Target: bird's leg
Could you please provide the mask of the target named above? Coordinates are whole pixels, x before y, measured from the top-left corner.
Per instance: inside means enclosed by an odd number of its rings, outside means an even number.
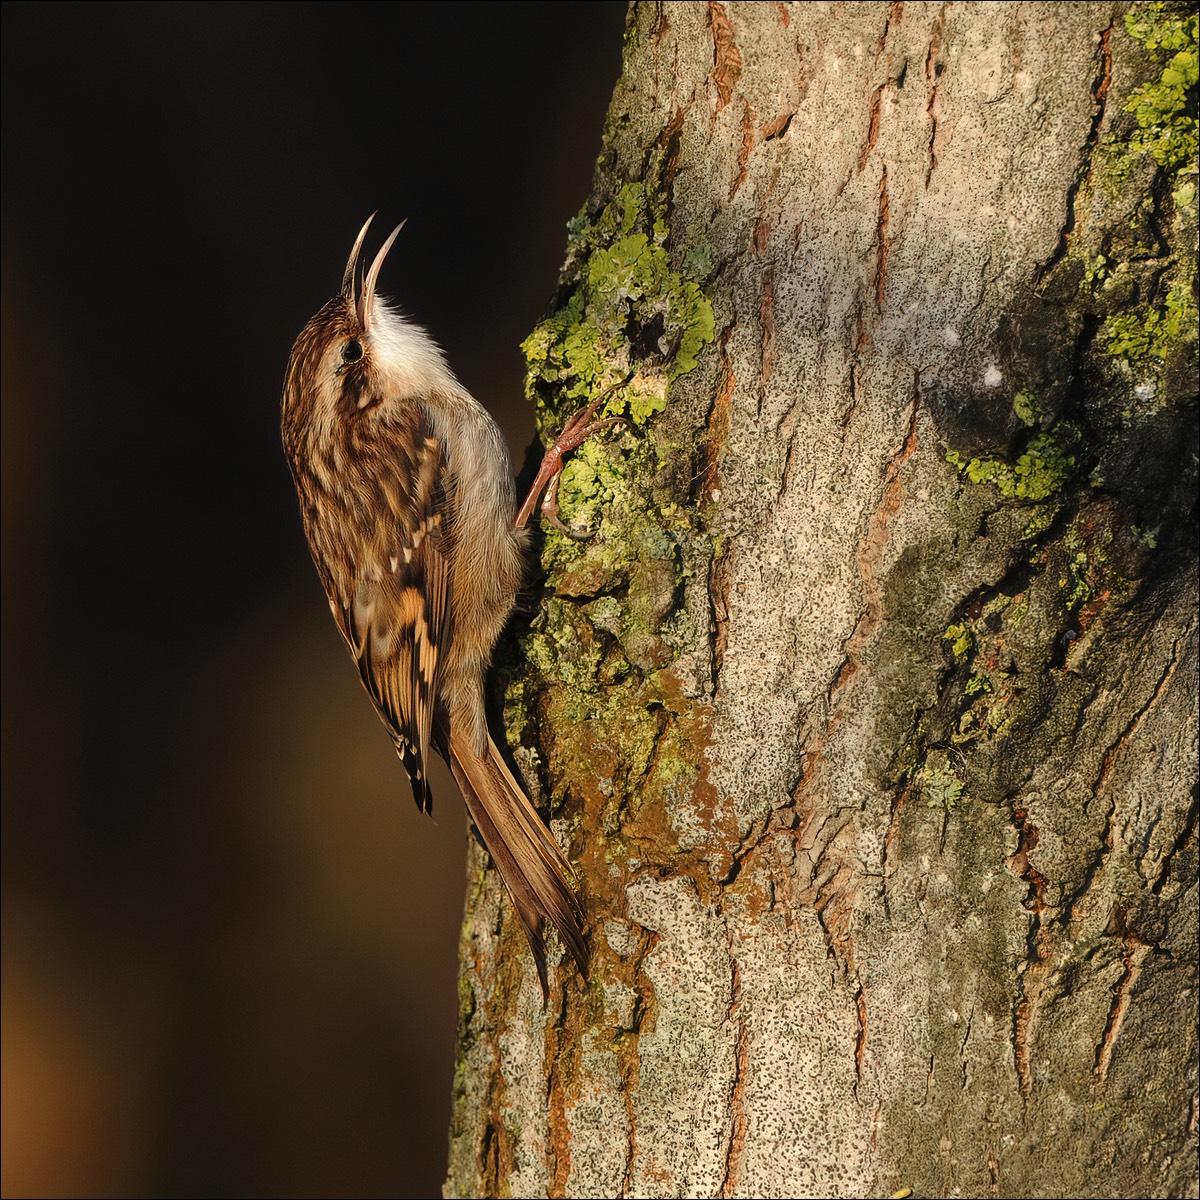
[[[547,450],[529,492],[515,517],[516,528],[524,528],[544,491],[547,497],[542,506],[542,512],[557,529],[573,537],[559,519],[557,501],[557,483],[566,455],[578,447],[590,436],[602,429],[621,422],[623,418],[610,418],[597,421],[594,417],[609,396],[629,382],[632,374],[603,392],[585,408],[575,413],[567,422],[562,431]]]
[[[566,537],[579,541],[587,540],[590,535],[579,534],[575,532],[562,522],[557,498],[560,475],[556,473],[549,480],[541,506],[541,519],[548,523]]]

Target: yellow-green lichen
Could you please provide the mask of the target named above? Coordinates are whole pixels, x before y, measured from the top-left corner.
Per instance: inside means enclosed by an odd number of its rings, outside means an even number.
[[[522,346],[527,362],[527,394],[562,410],[570,402],[585,401],[633,374],[605,403],[604,416],[622,416],[638,427],[666,405],[669,383],[694,368],[702,347],[714,338],[713,308],[697,281],[686,273],[699,267],[689,258],[683,272],[673,269],[667,247],[669,230],[654,192],[643,183],[629,183],[593,219],[582,214],[568,224],[573,284],[560,308],[536,327]]]
[[[946,453],[946,461],[957,469],[960,475],[972,484],[995,486],[1004,498],[1040,503],[1055,495],[1070,477],[1075,467],[1076,458],[1063,447],[1060,431],[1034,432],[1021,454],[1012,463],[993,455],[965,456],[953,448]],[[1015,394],[1012,403],[1013,415],[1029,430],[1035,430],[1045,419],[1040,401],[1034,392],[1021,387]]]
[[[1025,591],[1015,598],[1008,610],[1006,616],[1007,623],[1015,630],[1019,629],[1029,614],[1031,600],[1029,592]]]
[[[1075,465],[1075,457],[1065,452],[1052,434],[1044,433],[1034,437],[1020,456],[1011,464],[997,457],[981,456],[968,459],[953,449],[946,454],[946,461],[972,484],[994,484],[1004,497],[1032,501],[1042,501],[1055,494],[1068,479]]]
[[[922,796],[927,806],[952,811],[964,796],[964,786],[944,754],[931,754],[917,773],[916,780],[920,787]]]
[[[986,658],[986,665],[974,672],[963,687],[963,696],[969,703],[951,732],[950,741],[955,745],[983,742],[1006,733],[1012,723],[1014,715],[1014,696],[1010,670],[999,663],[1002,653],[999,636],[987,635],[988,646],[976,656],[976,662]]]
[[[1140,300],[1132,311],[1109,313],[1103,326],[1106,352],[1143,376],[1140,407],[1159,408],[1164,398],[1144,384],[1145,371],[1159,369],[1181,350],[1193,353],[1200,331],[1195,294],[1198,151],[1200,128],[1197,111],[1198,49],[1198,16],[1192,7],[1156,1],[1134,4],[1125,17],[1125,31],[1157,59],[1159,74],[1131,92],[1124,109],[1136,120],[1136,128],[1125,142],[1114,145],[1110,170],[1113,182],[1128,188],[1137,163],[1150,156],[1158,167],[1161,192],[1170,196],[1165,215],[1157,212],[1158,199],[1149,193],[1130,221],[1136,237],[1128,253],[1140,258],[1156,258],[1159,252],[1142,243],[1155,237],[1137,231],[1164,225],[1178,248],[1155,297]],[[1085,272],[1085,286],[1112,276],[1114,283],[1122,266],[1101,255],[1102,273]]]
[[[1085,261],[1083,274],[1081,282],[1084,289],[1092,289],[1095,285],[1104,283],[1109,277],[1114,265],[1109,257],[1101,253],[1090,259]]]
[[[1085,530],[1077,519],[1068,528],[1062,542],[1064,554],[1061,561],[1058,583],[1068,613],[1075,614],[1092,597],[1092,580],[1107,561],[1105,547],[1111,539],[1111,531]]]
[[[1022,531],[1021,536],[1024,541],[1034,541],[1052,525],[1054,516],[1054,509],[1052,505],[1047,504],[1037,507]]]
[[[573,606],[551,596],[547,601],[541,617],[525,641],[524,649],[527,661],[545,680],[563,686],[576,698],[583,699],[593,694],[603,650],[591,624]],[[573,715],[583,718],[592,714],[586,704]]]
[[[693,253],[686,258],[683,270],[674,270],[668,248],[669,234],[662,197],[645,183],[628,183],[595,216],[584,213],[568,224],[570,237],[564,287],[557,309],[537,326],[521,346],[527,363],[526,392],[538,405],[539,421],[549,425],[608,392],[598,418],[619,418],[636,432],[667,406],[671,384],[696,366],[700,352],[714,337],[713,308],[697,280],[688,273],[705,269]],[[631,439],[625,439],[620,454],[596,442],[586,444],[570,459],[558,483],[562,515],[571,526],[593,528],[597,513],[611,508],[626,476],[636,473]]]
[[[1015,596],[998,591],[989,598],[971,598],[961,619],[943,630],[942,640],[949,645],[954,661],[939,684],[937,701],[931,708],[914,713],[913,726],[892,761],[893,778],[903,778],[916,788],[927,806],[951,811],[978,786],[986,797],[991,789],[988,763],[995,760],[998,746],[1021,717],[1024,681],[1019,678],[1008,639],[1028,605],[1028,591]],[[981,751],[981,760],[972,756]]]
[[[1168,55],[1158,78],[1138,88],[1132,94],[1125,108],[1137,119],[1138,132],[1130,141],[1131,149],[1152,154],[1161,167],[1184,174],[1175,184],[1191,182],[1194,190],[1198,137],[1194,90],[1198,81],[1197,18],[1195,11],[1189,13],[1172,4],[1154,2],[1135,4],[1125,16],[1125,30],[1148,50]]]
[[[1036,397],[1029,391],[1023,389],[1018,391],[1014,397],[1012,405],[1014,413],[1023,424],[1029,427],[1039,424],[1042,418],[1042,413]]]
[[[582,524],[594,529],[596,513],[609,509],[626,487],[625,475],[619,470],[611,455],[599,440],[591,439],[583,444],[568,460],[560,477],[559,490],[561,516],[569,525]]]
[[[964,658],[969,652],[973,645],[973,637],[968,627],[962,624],[953,624],[948,627],[943,635],[943,639],[951,643],[951,651],[956,659]]]
[[[1062,540],[1062,556],[1058,561],[1058,583],[1067,612],[1075,616],[1092,602],[1098,602],[1127,587],[1129,581],[1113,568],[1110,558],[1114,548],[1116,535],[1112,521],[1098,514],[1073,520]],[[1145,549],[1152,548],[1138,542],[1135,534],[1129,540]]]
[[[713,309],[700,284],[712,271],[703,253],[670,238],[659,168],[650,163],[647,182],[625,184],[604,205],[594,205],[569,224],[569,245],[554,311],[533,330],[522,346],[527,365],[526,388],[544,433],[558,430],[566,417],[599,398],[598,418],[616,422],[572,452],[557,482],[558,515],[581,541],[543,522],[541,552],[545,601],[513,651],[525,669],[521,681],[510,684],[507,699],[521,737],[535,732],[550,808],[561,808],[594,834],[607,862],[644,857],[648,844],[656,857],[682,852],[668,814],[700,785],[704,760],[696,752],[706,737],[705,705],[684,695],[671,670],[677,655],[701,639],[682,601],[690,564],[702,559],[708,542],[695,508],[671,500],[672,474],[696,449],[679,443],[684,416],[659,421],[675,382],[692,370],[713,335]]]
[[[964,688],[964,695],[971,696],[981,693],[990,692],[992,688],[986,676],[979,674],[974,674],[969,679]]]
[[[1173,346],[1183,341],[1195,342],[1197,335],[1197,310],[1191,294],[1191,280],[1178,278],[1168,290],[1162,308],[1151,308],[1139,313],[1125,313],[1109,317],[1106,323],[1106,348],[1112,356],[1139,363],[1149,360],[1160,362],[1166,359]]]
[[[1074,613],[1090,598],[1091,590],[1088,580],[1089,562],[1087,552],[1081,549],[1067,562],[1064,575],[1059,578],[1059,585],[1063,592],[1067,612]]]

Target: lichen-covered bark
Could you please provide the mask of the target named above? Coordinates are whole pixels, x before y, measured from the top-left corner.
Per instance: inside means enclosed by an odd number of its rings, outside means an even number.
[[[1196,1193],[1196,437],[1194,24],[1171,5],[634,4],[593,195],[573,228],[555,311],[527,342],[531,392],[547,427],[604,387],[623,421],[563,476],[562,515],[593,535],[583,543],[545,532],[543,601],[502,664],[513,752],[577,865],[591,923],[594,965],[587,984],[561,963],[546,1008],[501,887],[475,851],[463,938],[462,1017],[447,1195],[698,1196],[915,1195],[1183,1195]]]

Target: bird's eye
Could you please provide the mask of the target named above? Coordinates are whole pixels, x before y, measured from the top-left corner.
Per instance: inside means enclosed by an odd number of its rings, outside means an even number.
[[[357,340],[350,340],[343,346],[341,354],[343,362],[348,363],[353,363],[359,361],[363,356],[363,348],[361,343]]]

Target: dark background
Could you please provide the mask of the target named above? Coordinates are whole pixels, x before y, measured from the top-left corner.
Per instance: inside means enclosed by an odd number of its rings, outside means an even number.
[[[340,645],[304,545],[277,431],[279,386],[292,338],[335,289],[351,242],[366,214],[379,208],[377,238],[408,217],[381,284],[435,334],[462,380],[500,416],[518,458],[532,436],[517,345],[544,311],[565,245],[564,224],[585,199],[608,98],[619,71],[624,4],[623,3],[5,4],[3,18],[3,1188],[4,1195],[435,1195],[444,1176],[456,1016],[455,963],[464,878],[464,818],[452,786],[440,789],[435,824],[416,813],[401,769]]]

